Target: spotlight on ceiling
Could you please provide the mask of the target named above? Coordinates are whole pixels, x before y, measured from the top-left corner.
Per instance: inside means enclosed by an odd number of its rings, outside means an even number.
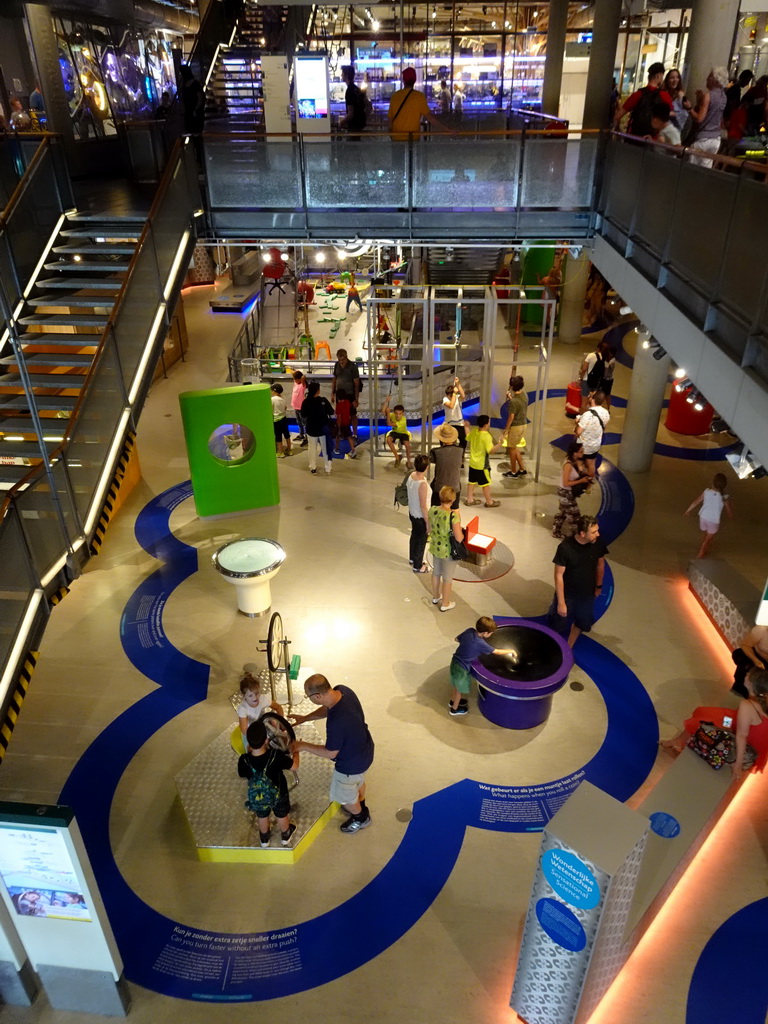
[[[653,347],[652,355],[655,360],[659,361],[667,357],[668,354],[664,348],[657,343],[651,347]]]
[[[768,472],[744,444],[740,452],[732,452],[726,453],[726,459],[732,467],[740,479],[759,479],[767,475]]]

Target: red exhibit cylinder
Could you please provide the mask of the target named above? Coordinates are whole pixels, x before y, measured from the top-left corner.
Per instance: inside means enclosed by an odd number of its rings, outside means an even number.
[[[694,389],[690,388],[680,391],[673,386],[669,401],[666,419],[666,427],[672,432],[685,435],[700,435],[710,432],[714,411],[713,407],[708,403],[703,403],[702,409],[695,409],[695,402],[689,402],[688,398],[693,395]]]
[[[582,398],[580,381],[574,381],[568,384],[566,395],[565,408],[565,412],[568,417],[574,418],[579,414]]]

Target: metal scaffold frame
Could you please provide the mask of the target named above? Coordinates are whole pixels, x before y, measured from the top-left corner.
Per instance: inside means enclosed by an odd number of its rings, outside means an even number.
[[[369,386],[368,417],[370,430],[369,461],[371,479],[375,476],[376,459],[388,455],[380,427],[381,408],[388,394],[405,406],[407,418],[419,410],[420,426],[414,433],[413,449],[428,452],[432,442],[434,418],[440,415],[443,391],[439,386],[440,369],[451,368],[449,383],[455,374],[463,380],[468,399],[479,395],[481,410],[491,410],[493,370],[500,355],[497,344],[498,319],[502,307],[544,306],[536,358],[519,359],[519,317],[509,316],[507,323],[516,322],[512,368],[535,367],[536,377],[532,407],[532,435],[535,447],[534,480],[539,478],[544,428],[543,401],[546,396],[554,333],[556,301],[544,286],[505,287],[506,297],[500,298],[496,287],[479,285],[404,285],[377,285],[366,301],[366,349]],[[462,308],[482,307],[482,324],[475,346],[462,341]],[[436,326],[442,307],[455,306],[457,313],[453,335],[442,341]],[[413,311],[409,341],[403,343],[401,326],[405,307]],[[421,339],[413,339],[419,310],[421,314]],[[463,357],[463,351],[477,353],[475,358]],[[407,401],[418,389],[419,401]]]

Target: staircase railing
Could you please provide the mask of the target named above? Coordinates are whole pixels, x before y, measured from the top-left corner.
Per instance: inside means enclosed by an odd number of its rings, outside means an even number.
[[[77,574],[90,555],[89,548],[128,433],[136,425],[193,249],[195,219],[200,203],[195,155],[187,140],[180,140],[174,147],[157,194],[61,445],[8,492],[0,508],[0,708],[5,711],[21,660],[42,636],[50,609],[50,597]],[[14,243],[27,234],[13,233],[16,218],[24,208],[31,217],[33,205],[22,202],[49,163],[45,151],[34,159],[17,192],[14,208],[0,219],[1,283],[10,283],[10,292],[0,286],[0,303],[8,332],[13,332],[29,277],[28,267],[36,267],[58,231],[57,201],[35,187],[36,203],[43,199],[44,219],[38,222],[39,240],[34,246],[29,238],[25,249]],[[28,404],[34,405],[34,394],[27,395]],[[42,224],[54,226],[43,234]]]
[[[53,233],[62,220],[65,212],[74,207],[74,200],[61,139],[57,134],[31,137],[19,142],[26,157],[34,145],[34,154],[0,218],[0,295],[6,300],[8,309],[13,310],[24,293],[52,240]],[[7,322],[8,314],[2,309],[3,320]]]

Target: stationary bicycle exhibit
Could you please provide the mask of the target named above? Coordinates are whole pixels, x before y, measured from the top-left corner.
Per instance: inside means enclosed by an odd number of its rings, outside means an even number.
[[[195,756],[175,778],[177,790],[192,833],[200,860],[226,862],[295,863],[336,812],[338,805],[329,803],[329,790],[333,764],[327,759],[305,755],[298,772],[286,772],[292,807],[290,817],[297,827],[291,847],[283,848],[278,843],[265,849],[259,847],[258,828],[253,813],[243,809],[247,785],[237,774],[237,757],[244,752],[239,724],[235,722],[234,728],[231,724]],[[270,744],[277,749],[286,750],[297,734],[308,742],[324,744],[324,728],[308,722],[294,729],[286,717],[292,713],[308,713],[316,709],[303,695],[303,684],[298,705],[294,701],[294,683],[313,673],[314,669],[301,669],[301,657],[289,654],[291,641],[285,635],[281,614],[275,612],[271,615],[266,639],[259,640],[259,652],[266,655],[267,667],[259,671],[256,666],[246,665],[245,669],[258,677],[262,693],[267,693],[284,708],[285,717],[268,710],[263,716]],[[240,702],[241,695],[238,691],[229,698],[234,713]]]

